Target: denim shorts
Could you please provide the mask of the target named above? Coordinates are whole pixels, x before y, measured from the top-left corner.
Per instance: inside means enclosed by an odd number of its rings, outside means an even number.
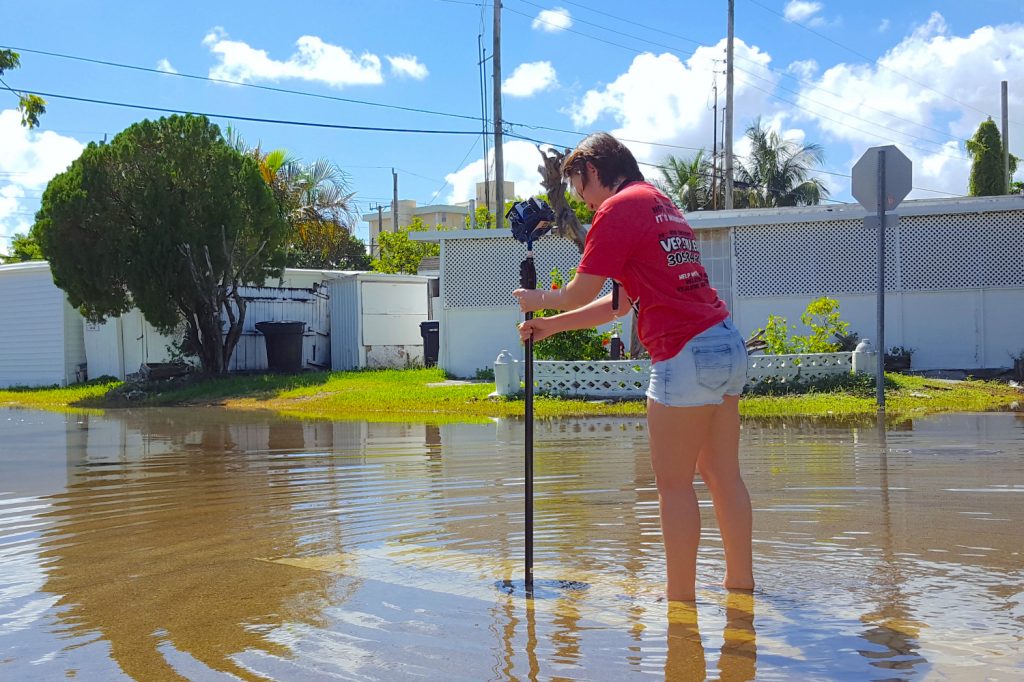
[[[740,395],[746,382],[747,355],[743,338],[734,325],[730,317],[693,338],[671,359],[652,363],[647,397],[665,406],[682,407],[722,404],[724,395]]]

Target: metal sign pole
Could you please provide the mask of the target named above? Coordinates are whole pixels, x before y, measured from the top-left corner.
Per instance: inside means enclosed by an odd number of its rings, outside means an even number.
[[[878,151],[878,174],[877,207],[878,217],[877,248],[878,262],[877,266],[878,282],[877,307],[877,328],[878,360],[876,371],[876,399],[878,412],[885,412],[884,371],[885,345],[884,340],[885,286],[885,211],[886,207],[885,158],[885,149]]]
[[[878,363],[876,375],[877,410],[883,413],[885,409],[884,375],[885,340],[884,331],[885,293],[885,255],[886,211],[895,209],[912,189],[912,162],[894,145],[885,146],[869,148],[854,165],[852,171],[852,194],[869,214],[864,217],[864,227],[870,229],[872,220],[877,220],[877,274],[878,278],[877,309],[877,344]],[[898,217],[894,215],[894,223]]]

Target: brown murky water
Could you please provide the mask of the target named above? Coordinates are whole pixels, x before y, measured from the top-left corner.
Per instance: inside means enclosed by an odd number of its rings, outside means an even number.
[[[178,409],[112,413],[102,417],[0,410],[0,680],[620,680],[636,678],[750,680],[1020,679],[1024,671],[1024,418],[1009,414],[943,416],[881,433],[874,427],[809,422],[744,423],[743,457],[755,507],[755,553],[759,589],[753,597],[726,593],[716,585],[724,573],[721,547],[705,491],[701,490],[705,519],[697,609],[660,602],[663,572],[656,497],[642,422],[626,418],[538,423],[536,438],[536,577],[583,581],[585,591],[544,590],[535,601],[496,590],[495,581],[521,578],[523,538],[522,424],[514,422],[444,426],[290,421],[262,414]]]

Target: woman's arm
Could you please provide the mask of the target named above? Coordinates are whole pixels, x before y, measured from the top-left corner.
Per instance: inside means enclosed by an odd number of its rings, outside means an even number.
[[[620,304],[618,311],[612,311],[612,296],[609,294],[574,310],[549,317],[537,318],[521,323],[519,327],[521,340],[525,341],[532,337],[534,341],[540,341],[558,332],[596,327],[611,321],[628,311],[630,307]]]
[[[568,310],[575,310],[593,302],[604,285],[606,278],[582,273],[576,273],[572,280],[563,288],[555,290],[540,290],[516,289],[512,294],[519,300],[521,312],[531,312],[543,309]]]

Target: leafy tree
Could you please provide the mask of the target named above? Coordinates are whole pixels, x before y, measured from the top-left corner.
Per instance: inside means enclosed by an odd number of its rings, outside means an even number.
[[[966,142],[966,146],[973,158],[969,179],[969,196],[995,196],[1007,194],[1007,181],[1003,164],[1003,146],[999,129],[990,117],[987,120],[981,123],[974,136]],[[1011,154],[1009,160],[1011,178],[1016,169],[1017,158]]]
[[[585,203],[575,198],[570,191],[564,192],[565,201],[576,217],[577,221],[582,225],[588,225],[592,223],[595,212],[589,209]],[[548,195],[546,193],[537,195],[538,198],[543,200],[550,205],[552,204]]]
[[[364,269],[369,266],[369,257],[360,258],[351,235],[356,216],[353,205],[354,193],[350,190],[348,176],[339,166],[325,159],[319,159],[307,164],[290,156],[283,148],[265,152],[259,144],[251,148],[235,129],[228,127],[226,134],[227,140],[236,150],[255,159],[259,163],[260,174],[273,191],[291,228],[288,262],[290,267]]]
[[[489,210],[486,205],[476,205],[475,214],[476,229],[495,229],[495,214]],[[465,225],[466,229],[472,229],[472,224],[471,217],[467,214],[465,221]]]
[[[777,132],[765,129],[759,117],[745,132],[752,148],[746,162],[737,162],[734,178],[739,189],[734,196],[736,206],[753,208],[810,205],[816,205],[830,194],[828,189],[816,179],[809,177],[812,170],[823,162],[824,156],[822,147],[817,144],[801,145],[794,141],[781,138]]]
[[[409,238],[410,232],[425,231],[429,229],[418,216],[413,218],[409,226],[399,228],[398,233],[382,232],[378,235],[379,243],[380,257],[372,261],[372,269],[377,272],[392,273],[416,274],[422,258],[440,255],[439,245],[435,243],[415,241]]]
[[[244,156],[227,144],[216,125],[199,116],[173,116],[132,125],[107,144],[91,143],[67,171],[56,176],[46,188],[33,232],[53,270],[54,280],[86,318],[95,322],[138,306],[147,320],[164,333],[170,333],[184,323],[186,347],[198,356],[207,374],[225,373],[242,330],[247,306],[238,289],[245,285],[262,285],[267,277],[279,275],[284,265],[288,226],[254,159]]]
[[[7,255],[0,255],[0,262],[7,263],[11,263],[44,259],[42,252],[37,242],[31,234],[22,234],[18,233],[13,236],[11,253]]]
[[[681,159],[670,155],[659,168],[662,179],[654,182],[676,205],[679,209],[688,212],[708,208],[711,203],[711,163],[704,155],[704,150],[700,149],[691,159]]]
[[[287,261],[288,267],[339,270],[356,270],[365,271],[371,268],[372,260],[367,251],[365,242],[348,233],[341,233],[332,238],[325,238],[319,243],[306,239],[293,244],[288,252]]]
[[[11,88],[0,78],[0,83],[5,88],[15,94],[19,100],[19,107],[22,117],[22,125],[31,129],[39,126],[39,117],[46,112],[46,101],[37,95],[17,92]],[[6,71],[20,67],[20,54],[9,49],[0,50],[0,76],[3,76]]]

